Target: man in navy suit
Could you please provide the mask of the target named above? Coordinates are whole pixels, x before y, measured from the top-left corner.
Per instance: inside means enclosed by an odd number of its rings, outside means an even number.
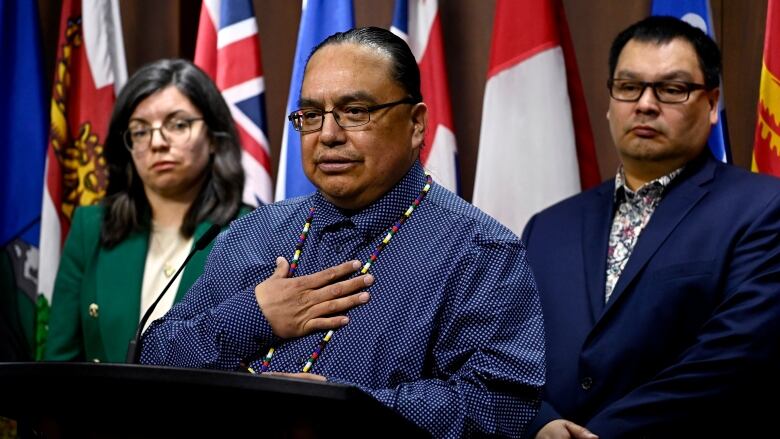
[[[626,29],[612,42],[608,87],[611,98],[607,118],[622,163],[614,180],[552,206],[530,220],[523,235],[542,299],[547,339],[547,383],[543,405],[532,431],[539,438],[693,437],[750,437],[755,433],[775,430],[766,416],[778,403],[759,405],[768,396],[776,400],[780,360],[780,180],[716,162],[707,149],[707,138],[718,117],[720,54],[716,44],[700,30],[671,17],[650,17]]]

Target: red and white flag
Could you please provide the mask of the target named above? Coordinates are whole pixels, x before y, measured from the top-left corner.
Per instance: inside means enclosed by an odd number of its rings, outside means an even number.
[[[425,146],[421,152],[421,160],[424,166],[432,175],[435,181],[454,192],[458,193],[457,151],[451,114],[451,109],[438,5],[436,0],[396,0],[394,19],[391,31],[407,41],[419,65],[421,76],[421,91],[428,108],[428,125],[424,140]]]
[[[257,24],[251,0],[204,0],[202,4],[194,61],[201,68],[214,80],[226,101],[233,117],[242,146],[242,164],[245,174],[243,202],[255,206],[272,202],[272,192],[271,165],[265,117],[264,84]]]
[[[589,120],[564,11],[560,0],[497,0],[487,83],[485,91],[479,149],[474,188],[473,203],[494,217],[519,235],[530,217],[540,210],[575,193],[601,183]]]
[[[62,246],[69,230],[73,211],[78,206],[95,204],[104,196],[107,185],[107,173],[102,151],[116,95],[127,78],[121,23],[118,0],[63,0],[51,105],[50,135],[46,163],[41,225],[38,289],[38,338],[42,343]]]

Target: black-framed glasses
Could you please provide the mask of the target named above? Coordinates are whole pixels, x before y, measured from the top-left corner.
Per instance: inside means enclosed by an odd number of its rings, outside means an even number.
[[[193,123],[204,120],[202,117],[182,118],[178,117],[174,117],[164,121],[160,127],[154,127],[145,123],[136,122],[123,133],[124,144],[128,150],[140,153],[146,151],[151,144],[154,131],[159,131],[163,139],[170,144],[177,146],[185,144],[190,139]]]
[[[295,130],[304,133],[314,132],[322,129],[324,121],[325,115],[329,113],[332,114],[336,122],[340,127],[345,129],[364,125],[370,122],[370,116],[371,112],[391,107],[402,104],[417,104],[416,100],[410,97],[395,101],[371,106],[355,105],[350,104],[342,106],[336,107],[329,111],[315,108],[303,108],[292,112],[288,116]]]
[[[611,98],[624,102],[635,102],[639,100],[643,94],[646,88],[650,87],[653,91],[655,98],[662,103],[682,103],[688,100],[692,91],[709,89],[706,85],[681,81],[663,81],[649,82],[626,79],[616,79],[612,78],[607,81],[607,85]]]

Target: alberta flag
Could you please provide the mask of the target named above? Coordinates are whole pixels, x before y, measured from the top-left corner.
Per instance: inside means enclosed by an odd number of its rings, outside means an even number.
[[[0,71],[0,362],[32,360],[34,352],[35,307],[37,292],[39,231],[49,115],[44,91],[37,1],[0,0],[0,43],[5,65]]]
[[[289,95],[286,110],[287,115],[297,108],[305,65],[310,53],[315,46],[327,37],[334,33],[347,30],[354,27],[354,16],[352,0],[303,0],[302,13],[299,28]],[[285,119],[275,197],[279,200],[307,194],[316,191],[305,175],[302,167],[300,146],[300,135],[291,128],[290,123]]]
[[[432,175],[435,181],[454,192],[458,193],[457,150],[454,134],[441,28],[437,0],[396,0],[394,17],[391,31],[406,41],[409,45],[419,65],[421,77],[421,90],[424,100],[428,107],[428,125],[420,158],[424,166]]]
[[[37,353],[40,358],[44,348],[49,307],[62,246],[67,235],[74,210],[79,206],[97,204],[104,196],[107,185],[107,172],[103,155],[103,147],[115,98],[127,78],[120,12],[118,0],[63,0],[61,12],[54,78],[52,82],[51,114],[42,206],[40,244],[40,266],[38,286],[37,341]]]
[[[653,0],[651,15],[664,15],[676,17],[702,30],[714,40],[715,34],[712,22],[712,15],[709,0]],[[709,147],[714,157],[723,162],[728,163],[732,162],[723,96],[722,80],[719,104],[719,119],[717,124],[713,127],[708,140]]]
[[[251,0],[205,0],[202,4],[194,62],[200,67],[215,81],[230,109],[242,144],[242,164],[246,177],[243,196],[243,202],[254,206],[271,203],[272,199],[271,165],[265,117],[264,84],[257,24]]]

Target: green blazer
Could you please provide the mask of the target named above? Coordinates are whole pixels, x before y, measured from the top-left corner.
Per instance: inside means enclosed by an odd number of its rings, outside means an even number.
[[[54,287],[44,359],[54,361],[86,361],[119,363],[125,361],[129,341],[133,338],[140,318],[140,296],[149,238],[149,232],[134,232],[112,249],[102,247],[99,240],[103,211],[103,206],[79,207],[75,212],[69,234],[64,247]],[[181,274],[181,280],[174,303],[178,302],[202,273],[208,255],[213,244],[213,240],[205,249],[196,253]],[[211,223],[203,222],[197,226],[194,235],[195,242],[210,227]]]

